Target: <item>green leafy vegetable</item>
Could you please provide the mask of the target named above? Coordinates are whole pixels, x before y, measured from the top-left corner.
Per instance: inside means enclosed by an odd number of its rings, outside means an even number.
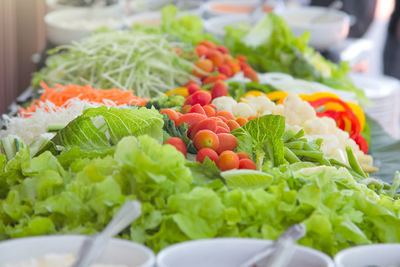
[[[257,83],[258,82],[250,82],[246,83],[236,82],[229,82],[228,85],[228,94],[234,98],[237,102],[246,92],[254,90],[263,92],[267,94],[273,91],[277,91],[277,89],[270,85]]]
[[[250,121],[242,127],[231,132],[237,137],[238,141],[237,151],[247,153],[248,155],[252,155],[259,169],[263,166],[264,157],[272,162],[273,166],[278,166],[284,163],[284,156],[282,136],[283,136],[285,128],[285,118],[277,115],[267,115]]]
[[[343,61],[339,66],[325,59],[318,53],[308,46],[308,34],[305,34],[298,38],[294,36],[284,19],[272,13],[266,16],[255,26],[252,29],[249,24],[244,23],[239,25],[231,26],[226,27],[226,33],[224,39],[224,43],[234,55],[241,54],[246,56],[249,62],[258,72],[280,72],[287,73],[295,77],[313,81],[320,82],[335,89],[351,91],[356,93],[360,101],[364,103],[369,103],[363,92],[355,87],[353,83],[347,76],[350,69],[349,64]]]
[[[347,169],[321,166],[313,167],[312,163],[299,163],[272,168],[264,164],[263,172],[237,170],[223,173],[229,186],[225,186],[217,176],[212,180],[213,172],[204,172],[204,179],[199,179],[200,167],[186,161],[183,155],[171,146],[163,146],[149,136],[129,137],[120,140],[115,149],[110,154],[97,157],[79,157],[76,148],[62,153],[58,158],[48,151],[32,159],[27,147],[16,153],[15,157],[6,163],[3,156],[0,180],[0,239],[37,235],[61,233],[88,234],[101,231],[124,202],[130,199],[137,199],[142,202],[143,214],[131,227],[122,233],[120,237],[143,243],[156,251],[175,243],[193,239],[219,237],[246,237],[274,239],[295,222],[307,225],[307,235],[299,242],[333,255],[348,246],[382,242],[399,242],[400,201],[384,194],[378,194],[363,184],[357,182]],[[211,161],[206,161],[203,167],[209,169]],[[285,133],[285,139],[289,140],[290,135]],[[61,156],[67,159],[60,163]]]
[[[178,9],[172,5],[167,5],[162,8],[162,20],[160,24],[155,26],[151,25],[151,26],[144,24],[135,24],[133,29],[138,29],[144,31],[154,34],[166,34],[174,39],[177,39],[187,44],[197,45],[200,41],[207,40],[214,41],[212,42],[216,43],[216,38],[212,34],[206,33],[205,34],[203,25],[202,18],[195,15],[187,14],[178,14]]]
[[[96,108],[91,108],[84,111],[82,115],[69,123],[66,127],[59,131],[52,141],[56,145],[61,146],[68,150],[77,145],[82,151],[91,152],[103,152],[108,150],[125,136],[137,136],[147,134],[151,136],[162,143],[162,133],[163,121],[162,117],[157,111],[144,108],[127,109],[125,108],[110,108],[103,106]]]
[[[191,171],[194,178],[194,181],[199,184],[209,184],[211,180],[217,179],[221,177],[221,172],[216,165],[215,162],[211,161],[208,157],[206,157],[203,162],[204,163],[201,163],[197,161],[187,161],[186,166],[190,168]]]
[[[184,97],[180,95],[174,95],[169,97],[165,94],[160,94],[157,98],[153,98],[149,101],[145,103],[147,108],[151,108],[153,107],[157,109],[157,110],[161,110],[166,108],[170,108],[176,110],[176,111],[180,111],[185,101]]]

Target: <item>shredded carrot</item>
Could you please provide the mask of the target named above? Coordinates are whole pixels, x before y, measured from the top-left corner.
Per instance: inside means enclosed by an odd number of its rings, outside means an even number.
[[[144,106],[149,99],[147,98],[142,98],[135,96],[133,90],[107,89],[109,90],[98,89],[94,89],[89,85],[82,86],[71,84],[64,86],[56,83],[54,88],[49,88],[42,80],[41,85],[44,91],[40,98],[33,101],[30,106],[24,109],[20,107],[20,115],[28,116],[33,112],[42,104],[48,101],[52,102],[56,106],[60,107],[63,106],[67,106],[70,99],[75,99],[86,100],[91,103],[107,104],[112,103],[118,106],[121,105],[135,105]]]

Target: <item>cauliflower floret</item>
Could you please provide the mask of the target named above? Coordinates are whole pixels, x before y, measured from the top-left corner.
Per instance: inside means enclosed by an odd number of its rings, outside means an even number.
[[[310,120],[305,121],[302,126],[304,127],[304,130],[306,134],[311,135],[321,134],[325,135],[329,134],[329,126],[326,124],[321,120],[317,118],[316,119]]]
[[[264,115],[262,116],[267,115],[273,114],[272,113],[272,112],[268,110],[264,111],[261,115]]]
[[[273,110],[272,114],[277,115],[285,116],[284,115],[285,108],[284,105],[280,104],[278,105],[276,105],[274,110]]]
[[[260,96],[250,100],[249,104],[256,113],[256,115],[261,115],[268,111],[270,115],[275,108],[275,104],[265,96]]]
[[[304,121],[313,119],[317,116],[314,110],[310,104],[305,101],[301,100],[298,96],[291,94],[285,98],[284,103],[285,108],[284,111],[284,116],[285,116],[288,123],[293,124],[301,125]]]
[[[314,117],[316,118],[305,121],[302,125],[304,128],[306,134],[311,135],[329,135],[333,133],[337,128],[335,122],[330,118],[325,117],[323,118]]]
[[[232,109],[237,103],[232,97],[224,96],[216,98],[211,102],[217,107],[217,109],[220,111],[226,110],[232,113]]]
[[[243,97],[239,100],[239,102],[250,103],[254,98],[255,100],[256,96],[251,95],[247,95],[249,96]]]
[[[233,105],[232,112],[233,116],[237,118],[240,117],[248,118],[248,117],[256,115],[256,113],[249,104],[241,102],[242,103],[239,103],[234,106]]]

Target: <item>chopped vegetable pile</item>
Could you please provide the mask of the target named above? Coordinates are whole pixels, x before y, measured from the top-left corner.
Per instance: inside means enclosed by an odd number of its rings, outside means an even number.
[[[322,82],[335,88],[355,92],[362,102],[364,98],[348,79],[346,65],[337,66],[323,59],[307,46],[306,37],[295,38],[285,24],[276,15],[268,15],[254,29],[228,28],[224,43],[218,44],[213,36],[202,32],[201,20],[193,15],[175,18],[176,9],[168,7],[163,10],[163,22],[155,27],[140,25],[129,31],[118,32],[102,30],[79,42],[55,49],[45,68],[34,75],[33,83],[43,88],[41,95],[16,116],[3,116],[4,127],[0,131],[0,240],[29,236],[55,234],[90,234],[101,231],[126,201],[136,199],[142,203],[142,216],[121,233],[119,237],[145,244],[156,252],[175,243],[195,239],[219,237],[244,237],[274,239],[293,224],[300,223],[307,227],[306,235],[298,242],[332,255],[347,247],[373,243],[400,242],[400,177],[397,153],[399,145],[390,139],[391,153],[387,154],[388,146],[377,147],[374,142],[382,133],[376,123],[367,119],[360,105],[341,98],[331,91],[301,94],[279,90],[272,85],[259,83],[261,74],[254,70],[286,72],[309,80]],[[384,169],[385,181],[376,178],[377,166]],[[240,82],[239,76],[252,82]]]
[[[68,106],[73,98],[74,99],[86,100],[90,103],[118,105],[136,105],[143,106],[149,99],[142,99],[139,97],[134,95],[132,90],[128,91],[124,91],[119,89],[111,89],[107,90],[99,89],[93,89],[90,85],[80,86],[69,84],[65,86],[61,85],[57,85],[56,87],[50,88],[43,82],[40,84],[44,91],[41,95],[39,100],[34,100],[32,104],[28,107],[19,111],[24,116],[28,116],[44,103],[48,101],[58,107]]]
[[[101,88],[105,89],[118,88],[124,90],[134,90],[139,97],[149,97],[176,87],[184,83],[192,77],[191,72],[193,68],[193,63],[171,52],[176,47],[185,46],[181,43],[168,41],[163,35],[149,34],[138,31],[126,31],[122,32],[106,31],[101,31],[85,39],[79,43],[56,48],[50,52],[52,56],[47,59],[45,68],[35,74],[32,82],[36,88],[43,79],[47,83],[90,85],[95,88]]]

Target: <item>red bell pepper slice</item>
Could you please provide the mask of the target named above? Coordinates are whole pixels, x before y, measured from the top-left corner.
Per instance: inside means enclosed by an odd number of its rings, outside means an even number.
[[[317,100],[309,102],[311,106],[312,106],[316,109],[326,104],[326,103],[333,102],[341,105],[344,109],[345,110],[343,114],[344,115],[349,119],[351,123],[351,127],[350,136],[354,140],[360,133],[361,128],[358,119],[351,109],[346,103],[339,99],[333,98],[322,98]]]
[[[317,112],[317,116],[321,117],[325,116],[330,117],[336,121],[337,125],[340,129],[345,130],[345,123],[344,118],[347,118],[351,123],[350,137],[355,141],[363,152],[366,153],[368,152],[368,144],[364,138],[361,134],[361,130],[359,120],[351,109],[346,103],[339,99],[333,98],[323,98],[313,101],[309,101],[310,105],[317,109],[327,103],[332,102],[339,104],[343,107],[345,111],[326,110],[321,112]]]
[[[335,120],[337,125],[340,129],[345,130],[345,124],[343,112],[331,110],[325,110],[327,111],[317,112],[317,116],[320,117],[327,117],[331,118]]]

